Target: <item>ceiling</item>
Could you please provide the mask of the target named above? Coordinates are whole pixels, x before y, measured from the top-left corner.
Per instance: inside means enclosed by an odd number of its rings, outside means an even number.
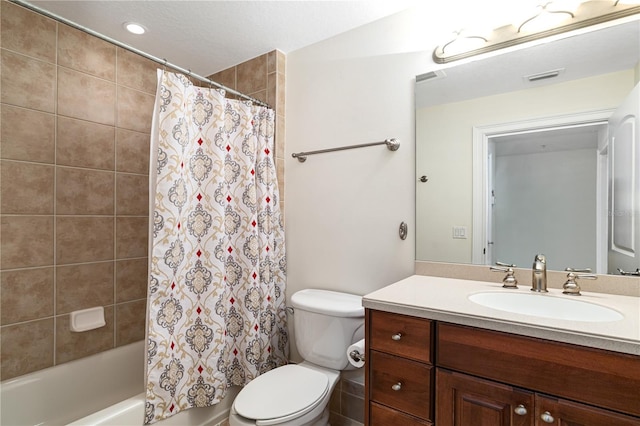
[[[587,149],[592,149],[594,154],[598,146],[598,139],[602,132],[607,130],[606,124],[598,123],[589,123],[589,124],[533,131],[494,137],[490,138],[490,142],[495,143],[495,156],[523,155],[562,151],[569,151]]]
[[[397,51],[384,53],[423,52],[428,59],[442,36],[461,23],[502,22],[524,3],[540,0],[459,0],[455,1],[433,0],[111,0],[18,0],[27,2],[104,35],[203,76],[210,75],[276,49],[286,54],[402,11],[403,34],[390,34],[388,40],[410,39],[412,43],[395,47]],[[601,24],[594,32],[594,27],[516,47],[444,65],[438,65],[426,58],[424,72],[443,70],[445,77],[420,82],[416,86],[416,106],[421,107],[516,90],[631,68],[640,60],[640,15],[624,19],[624,25]],[[558,78],[530,83],[523,76],[558,69],[563,70]],[[149,31],[140,37],[124,31],[123,23],[133,21],[145,26]]]
[[[285,1],[263,0],[259,1],[227,0],[192,1],[184,0],[162,1],[157,0],[135,1],[123,1],[77,0],[69,1],[47,0],[25,0],[31,4],[140,50],[201,75],[207,76],[276,49],[282,50],[285,54],[406,9],[420,0],[397,0]],[[134,21],[146,27],[147,33],[140,36],[129,34],[123,27],[123,23]]]
[[[475,58],[461,63],[453,63],[446,68],[435,69],[441,76],[416,83],[416,104],[418,108],[520,90],[633,68],[640,60],[640,15],[635,15],[619,22],[606,24],[594,29],[588,29],[543,40],[528,47],[521,47]],[[559,77],[533,82],[529,81],[524,77],[547,72],[560,69]]]

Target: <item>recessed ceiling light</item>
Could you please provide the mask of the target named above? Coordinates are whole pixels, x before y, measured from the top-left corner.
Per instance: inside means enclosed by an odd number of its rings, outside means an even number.
[[[140,35],[145,33],[146,32],[146,28],[139,24],[132,22],[128,22],[124,24],[123,24],[125,29],[130,32],[134,34]]]

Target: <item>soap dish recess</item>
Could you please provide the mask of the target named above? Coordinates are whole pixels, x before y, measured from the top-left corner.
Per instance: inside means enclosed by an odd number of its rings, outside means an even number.
[[[87,331],[105,326],[106,324],[104,317],[104,308],[101,306],[82,310],[74,311],[70,313],[70,328],[72,332],[82,332]]]

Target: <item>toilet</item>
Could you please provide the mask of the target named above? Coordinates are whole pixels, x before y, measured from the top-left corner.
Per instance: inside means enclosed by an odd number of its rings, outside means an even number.
[[[364,337],[364,309],[361,302],[361,296],[331,291],[314,289],[306,289],[294,293],[291,298],[291,303],[294,309],[294,327],[297,350],[305,361],[299,364],[290,364],[279,367],[259,376],[246,385],[235,398],[230,413],[229,422],[231,426],[267,425],[290,426],[325,426],[329,424],[329,401],[333,390],[340,377],[340,371],[354,368],[348,361],[346,352],[348,347]]]

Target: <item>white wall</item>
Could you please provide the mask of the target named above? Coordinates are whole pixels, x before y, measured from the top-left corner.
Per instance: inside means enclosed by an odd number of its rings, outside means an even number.
[[[396,53],[405,32],[402,14],[358,29],[289,54],[287,58],[286,107],[285,217],[288,266],[287,289],[288,296],[303,288],[323,288],[363,295],[414,273],[414,100],[413,93],[415,76],[424,70],[430,58],[427,52]],[[310,156],[304,164],[292,158],[290,153],[380,141],[389,138],[399,138],[401,145],[398,151],[392,152],[381,146]],[[403,241],[398,237],[398,228],[402,220],[409,225],[409,237]]]
[[[595,148],[502,156],[496,158],[494,238],[494,259],[527,267],[536,253],[545,253],[547,260],[547,268],[551,270],[563,270],[568,267],[577,268],[590,268],[596,272],[596,197],[598,153]]]

